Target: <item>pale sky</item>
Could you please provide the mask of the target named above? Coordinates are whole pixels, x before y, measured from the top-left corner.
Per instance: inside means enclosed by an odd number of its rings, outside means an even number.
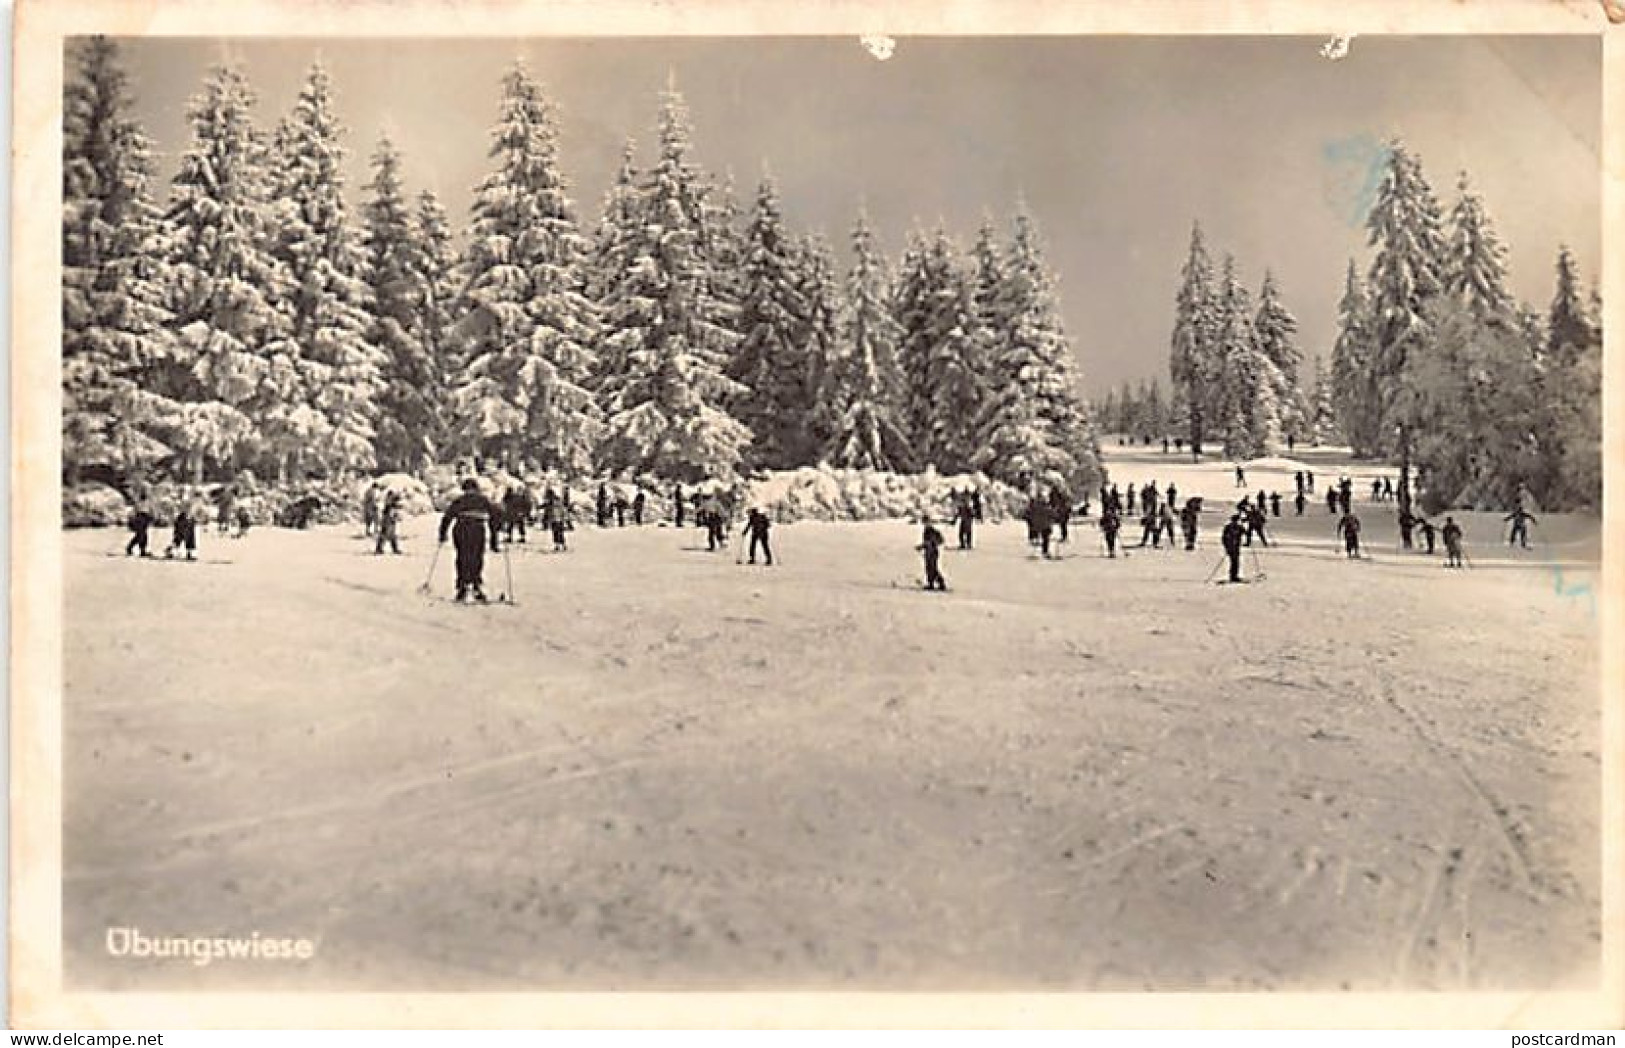
[[[1515,295],[1544,309],[1552,294],[1552,265],[1560,242],[1572,246],[1587,284],[1597,280],[1600,260],[1601,45],[1598,37],[1358,38],[1339,62],[1321,58],[1319,38],[902,38],[889,61],[875,61],[853,38],[750,39],[306,40],[131,39],[122,42],[140,119],[157,144],[165,183],[188,139],[183,110],[209,65],[228,55],[244,62],[267,130],[287,110],[311,61],[319,56],[330,70],[349,137],[352,199],[367,179],[365,164],[381,131],[404,152],[409,188],[435,187],[461,231],[471,190],[483,175],[502,72],[521,56],[561,109],[562,161],[585,227],[591,230],[626,137],[636,137],[646,161],[660,92],[672,73],[691,107],[697,161],[718,175],[732,170],[744,206],[765,166],[780,183],[785,214],[797,228],[822,230],[842,249],[860,203],[866,206],[888,255],[895,257],[911,225],[943,223],[967,247],[985,213],[1003,223],[1023,199],[1045,238],[1088,392],[1166,372],[1172,305],[1192,219],[1200,219],[1214,254],[1232,251],[1254,292],[1266,267],[1273,269],[1310,356],[1329,354],[1346,261],[1369,265],[1362,217],[1381,143],[1397,134],[1414,150],[1446,209],[1465,167],[1507,246]]]

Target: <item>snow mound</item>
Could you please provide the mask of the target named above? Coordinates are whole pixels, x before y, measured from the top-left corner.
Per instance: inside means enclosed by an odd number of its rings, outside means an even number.
[[[779,523],[805,520],[838,521],[915,520],[927,512],[943,520],[951,516],[955,494],[972,488],[981,492],[985,519],[1000,520],[1015,515],[1023,500],[1018,491],[978,474],[944,476],[931,473],[913,475],[870,470],[849,470],[822,466],[767,473],[750,484],[746,504],[761,507]]]
[[[87,483],[63,490],[62,513],[63,525],[67,527],[101,527],[123,525],[131,510],[124,496],[114,488],[98,483]]]

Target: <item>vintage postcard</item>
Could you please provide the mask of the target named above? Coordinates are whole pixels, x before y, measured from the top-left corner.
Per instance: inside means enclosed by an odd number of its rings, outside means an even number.
[[[14,99],[12,1010],[21,1026],[1618,1026],[1622,1013],[1619,527],[1623,13],[1608,3],[1218,4],[242,3],[21,2]]]

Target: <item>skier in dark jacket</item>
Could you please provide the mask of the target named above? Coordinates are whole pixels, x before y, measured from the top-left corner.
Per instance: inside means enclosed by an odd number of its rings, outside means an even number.
[[[640,488],[635,494],[632,504],[632,509],[634,525],[639,526],[643,525],[643,518],[646,505],[646,499],[644,494]]]
[[[708,549],[713,552],[720,548],[725,549],[728,541],[725,532],[725,524],[721,499],[714,493],[705,496],[699,505],[697,517],[702,526],[707,530]]]
[[[483,586],[484,553],[488,534],[491,553],[500,552],[499,531],[501,516],[496,506],[478,490],[478,482],[470,476],[463,481],[463,492],[446,509],[439,526],[439,542],[444,544],[449,532],[456,548],[456,601],[466,601],[471,593],[476,601],[486,602]]]
[[[1043,557],[1049,558],[1053,525],[1052,515],[1048,501],[1035,493],[1030,499],[1027,508],[1027,518],[1030,534],[1039,546]]]
[[[1262,546],[1269,547],[1270,543],[1266,531],[1266,519],[1262,506],[1244,500],[1240,508],[1240,513],[1246,524],[1246,545],[1251,546],[1253,538],[1256,534]]]
[[[1510,514],[1503,518],[1503,522],[1510,522],[1512,526],[1509,533],[1508,545],[1518,545],[1524,549],[1528,549],[1528,524],[1536,522],[1536,518],[1530,514],[1520,505]]]
[[[1270,498],[1271,515],[1278,518],[1281,516],[1281,497],[1279,492],[1271,491]]]
[[[1447,566],[1459,568],[1463,566],[1462,530],[1452,517],[1447,517],[1442,530],[1442,537],[1447,551]]]
[[[764,554],[766,566],[770,566],[774,563],[769,541],[769,534],[771,527],[771,520],[763,510],[754,507],[749,510],[743,535],[749,537],[749,546],[748,563],[755,564],[758,546]]]
[[[933,525],[931,517],[927,514],[922,521],[922,541],[915,549],[923,553],[925,576],[925,589],[930,590],[947,591],[946,580],[941,574],[939,565],[941,549],[944,543],[943,535]]]
[[[1229,563],[1229,572],[1228,581],[1234,583],[1243,581],[1240,575],[1240,566],[1242,543],[1244,531],[1240,513],[1235,513],[1221,531],[1221,543]]]
[[[1193,498],[1187,500],[1180,512],[1180,517],[1185,543],[1185,549],[1189,551],[1195,549],[1198,535],[1200,508],[1200,503],[1198,499]]]
[[[1327,490],[1326,499],[1327,508],[1330,515],[1337,515],[1339,508],[1340,499],[1336,487],[1329,485]]]
[[[607,488],[604,484],[600,484],[596,494],[595,510],[598,527],[607,527],[610,517],[610,501]]]
[[[1052,516],[1059,530],[1059,542],[1065,544],[1069,537],[1069,524],[1072,511],[1070,500],[1066,493],[1060,488],[1052,488],[1049,497],[1049,504]]]
[[[1345,544],[1346,556],[1351,559],[1356,559],[1361,556],[1360,545],[1360,532],[1361,528],[1359,518],[1350,511],[1344,513],[1338,522],[1337,529]]]
[[[521,485],[514,485],[504,495],[502,501],[502,519],[506,539],[510,542],[526,543],[526,526],[533,507],[529,491]],[[516,531],[518,536],[515,541]]]
[[[188,503],[179,508],[173,522],[171,543],[165,552],[165,558],[171,558],[178,552],[184,549],[186,560],[194,560],[197,544],[197,517],[192,506]]]
[[[674,526],[680,529],[685,525],[685,507],[684,498],[680,484],[673,486],[672,500],[673,506]]]
[[[132,535],[126,547],[126,556],[138,553],[142,557],[150,557],[148,532],[154,521],[153,515],[142,506],[138,506],[126,523]]]
[[[1101,530],[1106,545],[1108,557],[1115,558],[1118,537],[1121,527],[1121,518],[1115,508],[1109,506],[1103,509],[1098,525]]]
[[[1418,518],[1418,525],[1421,529],[1426,553],[1430,555],[1434,554],[1436,548],[1435,544],[1436,526],[1425,518]]]
[[[979,489],[972,488],[970,498],[972,510],[976,522],[980,523],[984,521],[984,517],[982,497]]]
[[[958,547],[961,551],[973,549],[974,533],[974,523],[976,519],[976,513],[970,494],[959,496],[954,509],[957,525]]]
[[[376,523],[376,532],[375,555],[383,555],[386,543],[390,546],[394,554],[401,554],[398,536],[398,528],[402,506],[402,497],[399,491],[391,490],[384,495]]]
[[[566,521],[562,505],[550,490],[542,508],[543,523],[550,531],[553,542],[553,552],[566,552]]]
[[[1418,520],[1405,510],[1401,510],[1398,515],[1397,522],[1401,540],[1402,550],[1413,550],[1413,532]]]
[[[1136,512],[1136,503],[1137,491],[1135,485],[1131,483],[1126,490],[1125,500],[1123,504],[1124,512],[1131,515]]]
[[[1295,511],[1297,516],[1303,517],[1307,502],[1306,496],[1304,491],[1300,489],[1296,494],[1294,500]]]

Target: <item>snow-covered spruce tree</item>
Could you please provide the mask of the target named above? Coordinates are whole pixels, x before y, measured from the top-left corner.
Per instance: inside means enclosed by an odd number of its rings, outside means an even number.
[[[948,475],[968,470],[977,448],[984,388],[973,271],[962,263],[946,232],[939,230],[929,245],[920,250],[900,276],[897,317],[902,329],[900,357],[908,389],[908,414],[916,461]]]
[[[1467,174],[1463,171],[1458,180],[1458,199],[1451,212],[1448,256],[1441,275],[1444,293],[1460,301],[1471,315],[1485,323],[1502,324],[1513,322],[1516,317],[1516,305],[1506,287],[1505,249],[1495,232],[1480,198],[1471,190]]]
[[[1260,349],[1253,325],[1253,314],[1249,294],[1236,276],[1233,258],[1226,256],[1219,288],[1219,367],[1214,389],[1214,417],[1224,437],[1225,456],[1238,461],[1264,454],[1279,432],[1275,392],[1279,385],[1273,365]]]
[[[1337,416],[1331,383],[1325,366],[1317,358],[1314,381],[1309,401],[1310,406],[1308,439],[1316,446],[1332,443],[1343,439]]]
[[[852,265],[847,277],[844,307],[841,317],[841,349],[832,381],[824,393],[840,411],[825,457],[834,467],[905,472],[913,466],[907,439],[897,424],[894,393],[900,381],[893,373],[900,330],[892,316],[885,271],[865,215],[860,213],[852,233]]]
[[[803,238],[799,246],[799,280],[807,310],[802,330],[802,353],[808,369],[807,389],[810,400],[805,412],[807,420],[802,434],[803,442],[795,451],[792,461],[799,465],[813,465],[820,461],[840,422],[845,394],[839,384],[841,373],[841,293],[832,252],[822,234],[814,233]]]
[[[1378,437],[1383,450],[1399,454],[1403,477],[1409,473],[1418,402],[1408,381],[1413,355],[1426,352],[1430,343],[1428,308],[1442,289],[1441,272],[1445,250],[1440,207],[1416,157],[1397,141],[1390,145],[1385,173],[1367,223],[1370,245],[1376,249],[1367,284],[1370,301],[1371,337],[1369,401],[1379,413]]]
[[[414,309],[411,336],[423,352],[426,365],[435,379],[424,395],[434,414],[430,432],[432,459],[440,462],[448,446],[450,425],[446,377],[460,371],[463,364],[454,335],[454,316],[461,290],[460,263],[447,212],[433,191],[425,189],[419,193],[412,219],[414,283],[423,295]]]
[[[1154,377],[1141,383],[1141,399],[1143,406],[1142,436],[1158,440],[1168,431],[1168,413],[1161,389],[1160,380]]]
[[[149,189],[153,168],[148,138],[129,114],[131,103],[116,44],[100,36],[70,47],[73,70],[65,87],[63,117],[63,343],[63,481],[67,486],[86,476],[124,486],[173,453],[163,441],[165,423],[175,419],[178,408],[154,382],[157,365],[173,355],[164,300],[166,289],[160,216]]]
[[[742,339],[727,372],[744,389],[735,406],[735,414],[756,436],[749,458],[754,466],[776,470],[804,464],[800,459],[808,445],[808,417],[814,394],[804,332],[810,311],[801,277],[798,246],[783,224],[776,184],[769,176],[760,183],[745,234],[742,290],[738,327]]]
[[[503,78],[499,120],[491,134],[493,169],[476,188],[466,250],[466,282],[457,329],[465,362],[455,380],[451,401],[456,436],[461,447],[515,469],[531,464],[573,475],[588,470],[601,424],[589,384],[596,316],[584,292],[582,261],[586,249],[559,165],[556,111],[521,63],[515,63]]]
[[[1381,422],[1380,405],[1373,402],[1373,394],[1377,387],[1372,378],[1373,339],[1370,306],[1364,285],[1351,258],[1348,264],[1344,293],[1339,303],[1338,334],[1333,348],[1330,383],[1333,409],[1342,438],[1348,442],[1357,458],[1375,455],[1380,444]]]
[[[664,93],[659,118],[659,156],[642,183],[637,208],[642,217],[628,254],[632,261],[601,304],[605,351],[626,364],[618,371],[607,373],[601,394],[607,415],[601,459],[607,469],[687,481],[734,476],[753,437],[748,427],[727,412],[725,405],[745,391],[723,372],[738,341],[735,312],[714,294],[710,260],[701,249],[701,225],[705,200],[701,175],[689,157],[691,132],[685,105],[674,89]]]
[[[1545,461],[1550,504],[1596,508],[1600,505],[1602,481],[1602,331],[1600,298],[1594,295],[1589,303],[1581,297],[1577,267],[1567,246],[1561,247],[1556,265],[1556,286],[1546,325],[1546,347],[1541,361],[1545,382],[1544,407],[1547,417],[1558,419]]]
[[[304,449],[323,434],[323,418],[306,405],[288,318],[276,305],[286,299],[289,276],[269,250],[268,195],[270,188],[261,139],[252,122],[253,96],[241,72],[232,66],[213,67],[187,111],[192,137],[173,179],[164,232],[170,281],[168,302],[178,340],[176,356],[163,362],[155,387],[181,403],[165,441],[182,453],[184,470],[194,483],[247,464],[257,451],[269,456],[282,477]]]
[[[1175,323],[1171,341],[1170,374],[1178,395],[1186,407],[1187,436],[1194,454],[1199,454],[1209,434],[1209,421],[1212,396],[1211,386],[1217,371],[1217,302],[1211,266],[1199,224],[1193,223],[1189,249],[1176,299]]]
[[[391,471],[415,471],[433,461],[439,439],[439,393],[443,379],[436,359],[421,340],[420,310],[429,297],[414,219],[402,185],[399,153],[387,137],[380,140],[371,160],[373,173],[363,211],[367,282],[371,293],[373,324],[368,339],[385,353],[375,446],[379,467]]]
[[[1298,322],[1281,300],[1279,289],[1271,272],[1266,270],[1260,293],[1259,305],[1254,325],[1260,349],[1273,365],[1277,378],[1276,398],[1281,436],[1295,441],[1304,439],[1307,432],[1306,398],[1301,386],[1300,374],[1303,356],[1297,341]]]
[[[374,468],[378,399],[383,390],[387,354],[370,340],[374,324],[370,291],[365,278],[366,254],[347,212],[344,191],[342,129],[335,113],[330,79],[319,62],[310,69],[292,110],[277,129],[273,174],[275,236],[272,251],[291,276],[284,296],[307,395],[326,423],[311,452],[323,472],[339,475]]]
[[[593,303],[602,305],[627,276],[637,259],[637,252],[642,241],[641,198],[634,140],[628,139],[614,180],[605,194],[599,222],[585,267],[586,291]],[[598,328],[594,372],[590,383],[595,392],[602,390],[608,378],[625,372],[626,360],[615,351],[608,338],[615,328],[605,323]]]
[[[1036,483],[1077,492],[1096,483],[1101,475],[1096,445],[1081,398],[1071,344],[1064,330],[1053,277],[1044,260],[1036,229],[1029,215],[1017,213],[1011,247],[999,268],[999,277],[985,321],[995,334],[991,342],[995,355],[988,365],[978,447],[971,461],[979,470],[1012,483]]]

